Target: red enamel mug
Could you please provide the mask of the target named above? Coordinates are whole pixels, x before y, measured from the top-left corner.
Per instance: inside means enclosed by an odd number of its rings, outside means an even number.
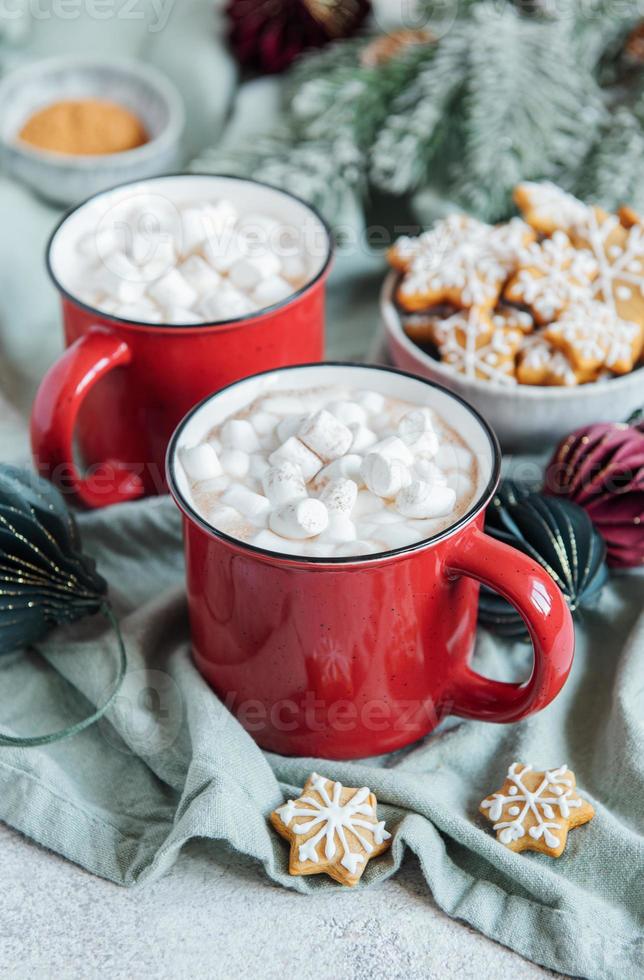
[[[52,234],[47,251],[48,270],[61,296],[66,351],[47,373],[37,393],[31,417],[32,451],[37,470],[87,507],[98,507],[166,491],[164,459],[170,435],[187,411],[208,394],[254,372],[296,363],[321,360],[324,342],[324,291],[332,255],[332,241],[326,224],[310,206],[288,193],[253,180],[207,175],[174,175],[127,184],[97,195],[67,214]],[[257,212],[276,218],[285,229],[293,231],[304,246],[308,268],[305,284],[285,300],[251,315],[222,322],[178,325],[137,322],[104,312],[79,300],[77,242],[90,236],[103,243],[106,230],[130,229],[122,220],[128,209],[139,209],[142,235],[160,207],[177,211],[181,205],[222,198],[233,203],[241,214]],[[74,462],[74,441],[87,470],[83,476]],[[111,259],[109,254],[100,257],[109,271]]]
[[[447,714],[496,722],[514,722],[545,707],[556,696],[570,672],[574,648],[574,631],[569,608],[551,577],[532,559],[483,533],[485,510],[499,482],[500,450],[493,432],[473,408],[450,391],[423,379],[393,369],[331,363],[301,366],[260,374],[236,383],[202,402],[183,420],[169,444],[167,470],[169,488],[183,515],[189,610],[194,662],[219,696],[263,748],[283,754],[342,759],[371,756],[395,750],[428,734]],[[448,529],[425,541],[384,553],[350,558],[311,558],[269,552],[230,537],[208,525],[195,510],[178,454],[202,440],[211,428],[265,393],[325,386],[354,386],[433,408],[461,435],[478,459],[477,493],[470,510]],[[513,603],[526,622],[535,651],[531,677],[518,684],[487,679],[469,666],[476,634],[478,591],[482,581]]]

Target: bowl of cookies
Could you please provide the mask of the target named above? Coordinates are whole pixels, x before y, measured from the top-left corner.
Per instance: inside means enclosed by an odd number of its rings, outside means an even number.
[[[383,284],[381,307],[390,356],[395,365],[446,385],[471,403],[490,421],[506,451],[538,450],[577,427],[597,421],[622,421],[644,402],[644,222],[627,206],[615,214],[583,203],[549,182],[519,184],[514,193],[521,216],[493,227],[465,214],[449,214],[419,236],[398,238],[387,254],[392,270]]]

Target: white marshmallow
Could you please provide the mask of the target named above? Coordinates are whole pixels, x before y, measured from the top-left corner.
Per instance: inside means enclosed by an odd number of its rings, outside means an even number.
[[[147,283],[140,281],[135,281],[124,279],[120,279],[116,284],[112,296],[122,303],[132,303],[140,301],[143,298],[147,288]]]
[[[255,535],[250,538],[250,543],[257,547],[262,549],[290,554],[301,554],[301,545],[295,543],[276,534],[267,528],[264,528]]]
[[[243,522],[242,516],[235,508],[225,505],[216,507],[208,513],[207,519],[209,524],[216,528],[225,532],[229,529],[233,528]]]
[[[265,496],[258,494],[239,483],[236,483],[229,487],[222,497],[222,502],[237,509],[240,513],[254,522],[259,519],[266,516],[270,510],[270,502]]]
[[[286,460],[299,466],[306,483],[318,473],[322,466],[322,460],[296,437],[292,436],[269,456],[269,461],[272,465]]]
[[[143,259],[143,247],[138,254],[138,270],[140,277],[147,282],[151,283],[172,270],[176,263],[177,259],[173,241],[169,237],[155,238],[152,244],[148,238],[148,245],[145,259]]]
[[[453,510],[456,500],[456,493],[449,487],[431,484],[421,480],[413,480],[408,486],[403,488],[396,497],[396,509],[405,516],[412,518],[433,518],[445,516]]]
[[[199,491],[207,493],[216,493],[221,494],[231,485],[231,478],[227,474],[223,473],[220,476],[202,481],[199,484]]]
[[[277,436],[281,441],[285,441],[292,436],[296,435],[298,431],[307,417],[306,415],[289,415],[278,422],[276,429]]]
[[[362,424],[352,423],[349,426],[353,437],[349,452],[363,454],[372,447],[377,441],[377,435],[370,429]]]
[[[305,400],[296,396],[284,395],[276,395],[264,398],[260,405],[260,410],[280,416],[285,416],[293,414],[305,415],[307,407]]]
[[[229,448],[222,451],[220,458],[221,465],[225,472],[231,476],[238,479],[242,479],[248,474],[250,462],[249,455],[242,450]]]
[[[364,459],[361,468],[361,475],[367,487],[380,497],[393,498],[412,480],[408,468],[400,459],[388,457],[381,452],[374,452],[369,453]]]
[[[406,519],[398,512],[385,507],[379,511],[368,514],[368,519],[374,525],[380,525],[401,523]]]
[[[347,426],[325,409],[322,409],[307,418],[299,429],[298,435],[301,441],[320,457],[326,463],[345,455],[348,451],[353,438],[351,431]]]
[[[390,436],[373,445],[371,452],[392,460],[396,459],[402,461],[406,466],[410,466],[414,463],[414,458],[413,454],[403,441],[399,438],[395,436]]]
[[[293,293],[293,286],[279,275],[275,275],[267,278],[257,284],[253,291],[253,300],[261,307],[266,307],[280,302],[285,299]]]
[[[428,456],[434,456],[439,450],[439,439],[434,429],[432,411],[426,408],[421,408],[406,413],[398,423],[398,431],[401,439],[416,452],[420,452]]]
[[[373,514],[383,511],[384,507],[382,499],[368,490],[360,490],[357,495],[357,499],[353,509],[353,513],[354,517],[359,516],[364,516]]]
[[[278,274],[280,267],[279,259],[273,252],[268,251],[255,255],[250,255],[237,259],[232,265],[229,272],[230,281],[237,287],[245,291],[252,291],[261,282]]]
[[[260,447],[259,441],[256,433],[249,421],[244,419],[233,419],[226,420],[221,429],[221,440],[223,445],[228,448],[242,450],[246,453],[253,453],[258,451]]]
[[[163,322],[170,324],[196,324],[202,322],[202,317],[190,310],[179,306],[173,306],[166,309],[163,314]]]
[[[191,307],[198,297],[197,293],[177,269],[169,269],[166,273],[148,286],[148,295],[162,306],[172,306]]]
[[[254,453],[249,456],[249,476],[256,480],[261,481],[266,473],[270,468],[268,461],[261,453]]]
[[[117,305],[113,310],[114,314],[122,318],[138,322],[155,323],[161,323],[163,319],[162,313],[154,304],[147,302],[144,297],[141,301],[134,303],[129,303]]]
[[[405,523],[400,523],[380,526],[374,536],[385,546],[385,550],[393,550],[407,546],[418,542],[419,536],[417,532]]]
[[[317,487],[325,485],[328,481],[344,477],[353,480],[360,487],[364,486],[364,481],[361,475],[362,458],[359,454],[350,453],[333,461],[321,469],[317,475],[315,483]]]
[[[219,273],[226,274],[235,262],[247,255],[247,244],[241,236],[233,232],[225,231],[221,234],[210,236],[203,246],[203,255],[210,266]]]
[[[209,322],[216,322],[234,319],[245,316],[254,311],[254,307],[245,295],[230,285],[224,285],[201,299],[197,306],[198,312],[203,315],[204,319]]]
[[[454,490],[457,496],[461,498],[472,497],[474,491],[474,487],[471,479],[464,471],[452,471],[447,475],[446,484]]]
[[[257,411],[248,419],[259,436],[266,436],[272,434],[275,429],[279,421],[278,416],[268,412],[262,411]]]
[[[233,227],[239,218],[238,212],[235,206],[228,200],[224,198],[220,198],[208,203],[203,210],[204,214],[204,220],[209,238],[213,234],[218,234]]]
[[[356,402],[360,405],[370,414],[377,414],[382,412],[385,406],[385,399],[380,393],[367,390],[357,390],[354,396]]]
[[[308,274],[305,260],[303,256],[299,254],[282,256],[281,263],[282,268],[281,270],[284,277],[291,285],[297,288],[301,286],[305,281]]]
[[[354,425],[366,425],[367,421],[367,413],[363,407],[355,402],[346,400],[337,400],[329,403],[326,407],[328,411],[350,428]]]
[[[315,536],[325,530],[329,519],[327,509],[320,500],[313,498],[306,498],[298,500],[287,502],[270,514],[269,521],[269,526],[275,533],[288,538],[302,539]]]
[[[444,441],[435,457],[435,461],[443,470],[470,470],[473,460],[473,454],[469,449],[464,446]]]
[[[188,477],[195,482],[214,478],[222,474],[222,467],[215,451],[207,442],[182,451],[180,455],[182,465]]]
[[[346,557],[350,558],[374,553],[379,551],[374,541],[362,540],[356,540],[344,544],[340,544],[335,548],[335,555],[338,557]]]
[[[300,467],[294,463],[284,460],[276,465],[270,466],[261,478],[264,492],[273,506],[278,506],[289,501],[306,497],[306,488]]]
[[[203,296],[215,291],[222,281],[221,277],[200,255],[191,255],[178,266],[178,270],[185,280],[199,296]]]
[[[237,227],[241,234],[254,246],[269,246],[275,249],[279,246],[282,226],[274,217],[258,212],[248,212],[240,217],[237,223]]]
[[[433,460],[430,460],[425,457],[420,457],[415,461],[413,469],[415,473],[420,479],[432,484],[448,485],[448,481],[446,476]]]
[[[356,540],[357,536],[356,526],[352,520],[345,514],[338,511],[329,512],[329,519],[327,527],[320,535],[320,540],[327,543],[340,544]]]
[[[349,515],[353,509],[357,499],[358,491],[357,484],[352,480],[344,478],[340,478],[328,482],[325,486],[320,495],[320,499],[324,502],[329,511]]]

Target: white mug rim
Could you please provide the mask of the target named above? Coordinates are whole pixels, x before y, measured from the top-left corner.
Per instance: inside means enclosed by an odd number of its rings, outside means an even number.
[[[181,420],[171,437],[166,454],[166,480],[172,497],[184,516],[210,536],[258,558],[281,564],[285,563],[317,567],[324,566],[336,567],[356,564],[381,563],[385,560],[404,557],[415,552],[431,548],[463,530],[487,507],[499,484],[502,454],[498,440],[492,428],[480,413],[466,400],[441,384],[403,370],[385,365],[367,364],[345,361],[325,361],[318,363],[299,364],[265,370],[237,380],[200,400]],[[432,536],[402,547],[364,555],[346,556],[316,556],[292,554],[265,549],[227,534],[211,525],[201,516],[179,488],[175,473],[180,441],[184,428],[205,405],[241,384],[266,375],[314,367],[323,368],[361,368],[385,372],[408,378],[440,391],[463,406],[472,416],[487,438],[491,457],[490,476],[485,486],[465,513],[445,529]]]
[[[153,177],[141,178],[120,182],[93,194],[66,210],[54,227],[48,239],[45,250],[45,262],[48,275],[60,295],[75,306],[92,315],[124,327],[146,331],[207,331],[243,327],[247,324],[254,323],[289,306],[322,281],[328,273],[334,254],[334,239],[330,226],[317,209],[298,195],[262,180],[225,173],[187,172],[177,172]],[[96,200],[123,189],[140,184],[155,184],[159,181],[174,180],[178,178],[207,178],[219,180],[231,180],[257,185],[291,199],[308,210],[319,223],[326,236],[326,253],[319,270],[300,287],[278,302],[251,313],[229,319],[196,323],[147,323],[117,316],[85,302],[64,286],[53,268],[53,252],[57,235],[63,232],[64,226],[72,216]]]

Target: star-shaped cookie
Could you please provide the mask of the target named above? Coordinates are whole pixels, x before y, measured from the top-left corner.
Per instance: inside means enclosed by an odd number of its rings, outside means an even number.
[[[397,240],[388,253],[389,263],[404,275],[395,295],[399,304],[406,311],[424,310],[439,303],[450,303],[458,307],[477,306],[488,310],[495,305],[504,282],[517,266],[519,250],[534,239],[534,232],[526,223],[516,218],[502,225],[492,226],[465,215],[455,214],[436,222],[432,229],[415,238],[403,237]]]
[[[482,801],[479,811],[492,822],[499,841],[513,851],[533,850],[558,858],[565,849],[569,830],[590,821],[594,815],[594,807],[577,794],[575,776],[565,765],[553,770],[539,772],[533,771],[532,766],[514,762],[509,768],[506,779],[500,790]]]
[[[325,873],[341,884],[353,886],[358,883],[370,858],[380,854],[391,846],[391,835],[385,828],[385,822],[377,820],[377,800],[367,787],[357,788],[344,787],[340,782],[328,779],[316,773],[311,773],[299,798],[290,800],[272,812],[269,819],[276,831],[290,842],[289,873],[293,875],[304,875]]]

